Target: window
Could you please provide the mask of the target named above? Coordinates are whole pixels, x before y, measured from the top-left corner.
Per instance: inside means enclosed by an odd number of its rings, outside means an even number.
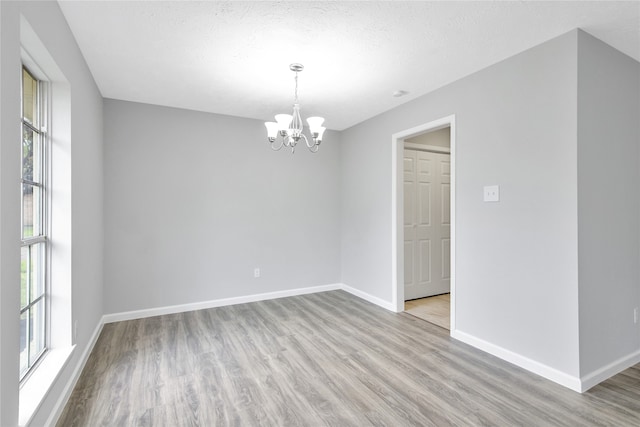
[[[20,379],[22,380],[38,362],[47,349],[47,275],[48,239],[47,229],[48,199],[46,183],[47,171],[47,144],[45,106],[43,83],[25,68],[22,69],[22,130],[21,205],[21,233],[20,326]]]

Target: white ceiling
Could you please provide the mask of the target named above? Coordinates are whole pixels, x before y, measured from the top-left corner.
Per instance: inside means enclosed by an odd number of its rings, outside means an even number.
[[[266,120],[280,112],[289,112],[293,101],[294,75],[289,69],[290,62],[301,62],[306,68],[299,76],[299,91],[303,117],[322,115],[329,129],[344,129],[575,28],[581,28],[640,62],[640,2],[591,1],[407,2],[313,2],[254,2],[184,1],[60,1],[60,5],[101,92],[104,97]],[[392,97],[395,90],[408,91],[405,97]]]

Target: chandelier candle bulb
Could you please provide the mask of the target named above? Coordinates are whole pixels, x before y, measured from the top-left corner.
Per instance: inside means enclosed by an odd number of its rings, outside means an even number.
[[[286,114],[279,114],[275,116],[276,122],[264,122],[267,129],[267,138],[273,151],[277,151],[285,146],[291,149],[293,154],[297,144],[302,138],[310,151],[314,153],[318,151],[325,129],[322,125],[324,118],[320,117],[311,117],[306,120],[312,137],[310,141],[303,133],[304,126],[300,112],[300,105],[298,99],[298,72],[301,72],[304,68],[303,64],[294,63],[290,65],[290,70],[295,72],[295,95],[292,115]],[[276,143],[279,132],[281,139]]]
[[[324,118],[320,117],[310,117],[306,119],[311,133],[317,133],[319,129],[324,121]]]
[[[269,141],[274,142],[278,134],[279,128],[278,123],[274,122],[265,122],[265,125],[267,129],[267,132]]]
[[[326,129],[325,127],[320,127],[317,129],[317,133],[315,132],[313,132],[314,139],[317,141],[317,145],[318,144],[322,141],[323,135]]]
[[[316,145],[319,145],[322,140],[323,134],[326,128],[320,125],[324,122],[324,118],[320,117],[311,117],[306,120],[308,121],[311,134]]]
[[[290,124],[292,120],[292,116],[288,114],[277,114],[279,115],[274,116],[278,126],[278,130],[281,132],[286,132],[289,128]]]

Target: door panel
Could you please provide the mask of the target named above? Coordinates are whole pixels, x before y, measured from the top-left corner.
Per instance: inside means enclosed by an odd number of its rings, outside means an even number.
[[[418,220],[416,225],[421,226],[429,227],[431,224],[431,210],[432,212],[431,204],[431,183],[418,182],[419,193],[417,196],[417,203],[419,207],[419,210],[417,214]],[[411,197],[415,198],[415,195],[411,195]]]
[[[417,258],[420,262],[418,268],[419,272],[420,272],[418,280],[422,284],[431,282],[431,240],[425,239],[420,241],[420,252]]]
[[[406,157],[405,155],[404,162],[404,173],[405,181],[410,180],[408,181],[414,182],[415,180],[414,175],[415,177],[416,169],[415,165],[416,163],[416,157]]]
[[[418,156],[417,161],[416,159],[418,178],[417,176],[419,182],[431,182],[433,173],[432,172],[433,167],[433,163],[432,159]]]
[[[411,285],[414,281],[414,261],[415,257],[414,252],[414,241],[405,241],[404,250],[405,256],[404,269],[404,273],[405,287],[407,284]]]
[[[415,188],[415,183],[405,181],[404,186],[404,192],[405,196],[404,201],[404,226],[412,226],[415,222],[415,209],[414,207],[416,199]]]
[[[419,298],[449,292],[450,282],[450,156],[445,154],[404,149],[404,189],[405,289],[405,300]]]

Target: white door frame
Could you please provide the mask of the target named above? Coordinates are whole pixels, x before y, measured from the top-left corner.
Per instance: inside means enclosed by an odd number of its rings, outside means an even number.
[[[392,135],[392,189],[391,212],[391,238],[392,260],[392,304],[397,313],[404,311],[404,237],[403,220],[404,216],[403,207],[403,158],[404,140],[413,136],[447,127],[450,127],[451,189],[451,260],[450,267],[451,301],[450,316],[451,332],[455,331],[455,250],[456,246],[455,231],[455,201],[456,175],[455,114],[396,133]]]

